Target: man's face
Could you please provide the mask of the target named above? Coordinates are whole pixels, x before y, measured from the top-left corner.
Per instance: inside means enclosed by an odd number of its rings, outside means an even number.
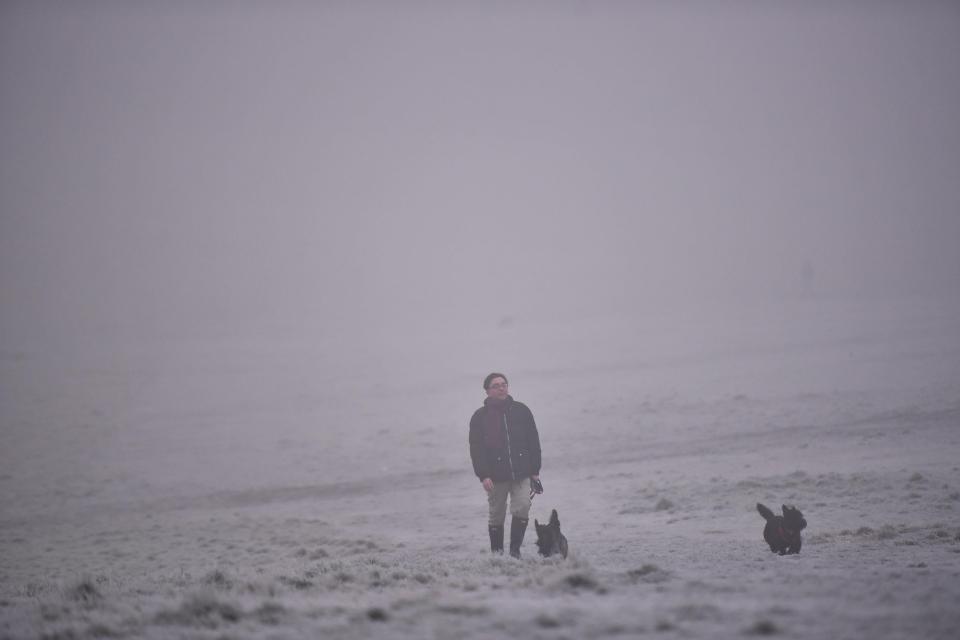
[[[508,394],[508,385],[506,380],[500,376],[492,379],[486,391],[488,396],[496,400],[505,400]]]

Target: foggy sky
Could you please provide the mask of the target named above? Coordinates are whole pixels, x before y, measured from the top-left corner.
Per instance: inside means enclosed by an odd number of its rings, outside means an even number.
[[[923,292],[956,297],[960,278],[960,11],[954,3],[529,3],[360,3],[238,3],[4,2],[0,7],[0,347],[13,350],[24,341],[68,340],[81,335],[179,335],[287,330],[345,331],[405,324],[492,323],[504,315],[530,316],[680,304],[694,300],[811,295],[870,296]]]

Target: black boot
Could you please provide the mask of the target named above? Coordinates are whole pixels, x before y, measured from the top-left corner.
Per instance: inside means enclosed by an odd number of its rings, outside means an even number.
[[[528,520],[513,516],[511,521],[510,544],[510,555],[515,558],[520,558],[520,548],[522,544]]]
[[[488,528],[490,539],[491,551],[495,553],[503,553],[504,531],[504,526],[495,526],[489,525]]]

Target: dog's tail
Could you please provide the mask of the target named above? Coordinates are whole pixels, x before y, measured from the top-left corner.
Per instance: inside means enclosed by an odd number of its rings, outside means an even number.
[[[549,522],[549,526],[555,526],[559,528],[560,525],[557,511],[554,508],[551,513],[550,521]]]
[[[764,519],[769,520],[775,517],[775,514],[767,507],[761,503],[757,503],[757,509],[760,514]]]

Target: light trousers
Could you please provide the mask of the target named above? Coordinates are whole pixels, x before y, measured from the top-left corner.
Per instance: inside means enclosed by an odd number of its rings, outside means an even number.
[[[505,521],[508,496],[510,505],[511,516],[527,520],[532,503],[530,493],[530,478],[515,482],[510,481],[494,482],[493,489],[488,493],[489,513],[489,526],[503,526]]]

